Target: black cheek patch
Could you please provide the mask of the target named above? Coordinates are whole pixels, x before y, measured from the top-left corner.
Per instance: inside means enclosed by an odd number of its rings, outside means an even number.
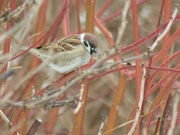
[[[87,48],[89,46],[87,42],[88,41],[84,41],[84,44]]]

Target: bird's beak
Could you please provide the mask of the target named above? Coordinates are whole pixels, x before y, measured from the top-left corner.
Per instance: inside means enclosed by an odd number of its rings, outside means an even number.
[[[94,48],[93,51],[96,55],[98,52],[96,48]]]

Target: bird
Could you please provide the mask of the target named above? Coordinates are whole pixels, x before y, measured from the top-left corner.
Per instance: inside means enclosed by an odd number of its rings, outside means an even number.
[[[73,34],[66,37],[57,41],[51,43],[47,45],[42,45],[44,46],[37,47],[33,53],[43,61],[45,61],[48,59],[49,59],[48,64],[49,67],[56,71],[60,73],[68,73],[76,69],[89,63],[93,54],[97,54],[97,40],[96,36],[90,33],[83,33],[79,34]]]

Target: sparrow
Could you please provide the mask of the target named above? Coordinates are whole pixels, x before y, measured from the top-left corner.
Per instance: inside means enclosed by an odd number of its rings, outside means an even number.
[[[72,71],[77,68],[87,64],[89,62],[90,62],[92,55],[97,53],[97,49],[96,51],[97,45],[97,41],[96,37],[92,34],[88,33],[84,33],[80,34],[76,34],[68,36],[58,41],[50,43],[49,45],[46,45],[36,48],[37,51],[36,56],[40,58],[43,61],[51,57],[53,58],[49,61],[48,66],[52,68],[54,70],[61,73],[67,73]]]

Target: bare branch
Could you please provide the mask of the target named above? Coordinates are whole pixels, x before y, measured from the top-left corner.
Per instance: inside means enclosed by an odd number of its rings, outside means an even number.
[[[115,44],[116,42],[116,45],[120,43],[121,43],[122,38],[125,30],[126,29],[127,21],[127,16],[128,10],[130,6],[130,0],[126,0],[125,3],[122,14],[122,18],[121,23],[118,29],[118,34]]]
[[[167,135],[173,135],[173,134],[175,127],[178,115],[178,109],[180,96],[178,92],[176,93],[175,94],[174,101],[173,105],[172,116],[171,124],[169,129]]]
[[[150,48],[150,50],[149,48],[150,52],[153,52],[155,48],[159,45],[159,43],[166,34],[170,29],[173,23],[178,12],[178,10],[176,7],[172,15],[171,19],[168,24],[167,26],[161,35],[159,36],[158,37]]]
[[[144,89],[146,77],[146,70],[144,66],[143,71],[143,73],[141,82],[140,97],[138,105],[136,112],[135,119],[132,126],[127,135],[133,135],[133,133],[134,133],[138,123],[138,121],[140,117],[142,106],[144,98]]]

